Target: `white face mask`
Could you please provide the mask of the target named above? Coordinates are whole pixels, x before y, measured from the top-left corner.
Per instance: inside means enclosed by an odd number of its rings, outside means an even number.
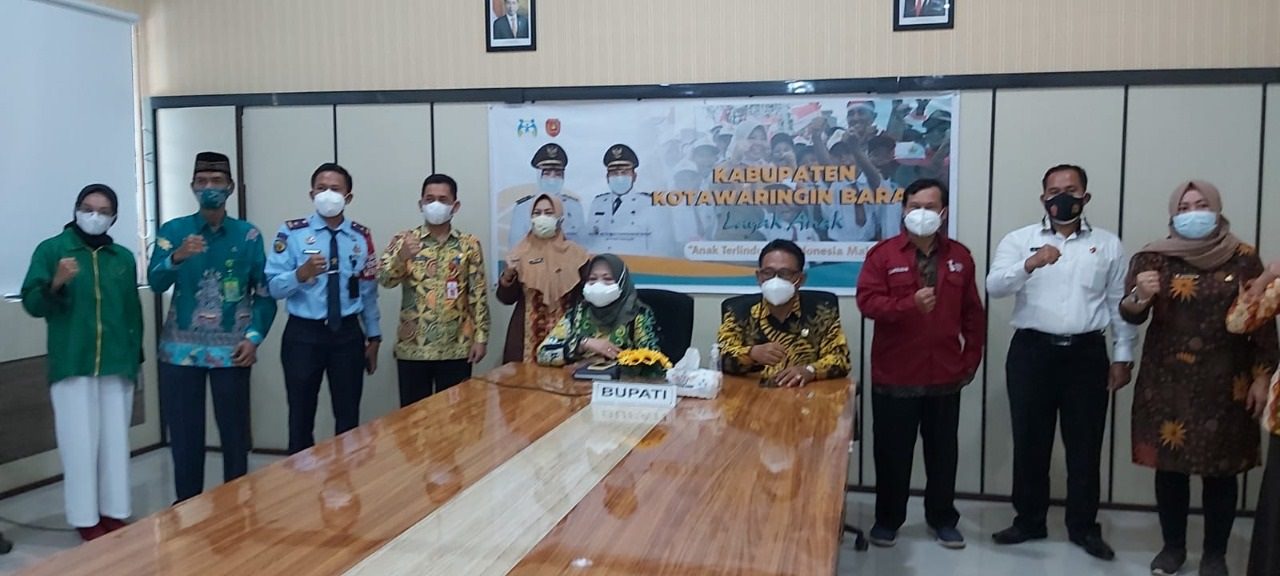
[[[342,213],[346,205],[345,196],[333,189],[326,189],[314,195],[313,200],[317,213],[323,217],[328,218],[334,217]]]
[[[557,231],[559,220],[554,216],[543,214],[542,215],[534,216],[531,221],[531,230],[536,237],[543,239],[548,239],[554,237]]]
[[[606,307],[618,300],[621,295],[621,288],[619,284],[607,284],[598,281],[587,283],[583,289],[583,295],[584,299],[597,308],[601,308]]]
[[[920,208],[909,211],[904,218],[904,226],[911,234],[920,237],[926,237],[931,236],[937,232],[940,228],[942,220],[940,213],[927,209]]]
[[[608,177],[608,184],[611,191],[615,194],[620,195],[625,194],[630,191],[633,183],[632,177],[627,175],[616,175]]]
[[[86,234],[92,236],[97,236],[106,233],[114,223],[115,217],[100,214],[96,212],[87,212],[77,211],[75,215],[75,220],[78,227]]]
[[[761,284],[761,291],[763,296],[766,301],[775,306],[779,306],[786,303],[792,299],[795,294],[796,288],[794,284],[779,277],[775,277]]]
[[[450,221],[453,214],[453,206],[437,201],[422,206],[422,212],[427,223],[433,225],[440,225]]]

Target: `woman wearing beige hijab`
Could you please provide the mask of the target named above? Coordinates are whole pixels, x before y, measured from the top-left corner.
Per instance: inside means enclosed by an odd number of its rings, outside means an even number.
[[[1260,399],[1280,355],[1274,323],[1240,335],[1227,331],[1226,316],[1242,287],[1264,271],[1255,250],[1231,233],[1217,188],[1208,182],[1194,180],[1180,184],[1170,198],[1170,235],[1143,248],[1132,260],[1127,281],[1129,292],[1119,307],[1126,321],[1137,325],[1149,321],[1134,398],[1132,424],[1133,462],[1156,470],[1155,492],[1165,546],[1150,566],[1153,574],[1176,575],[1187,558],[1186,526],[1190,502],[1190,475],[1200,475],[1204,482],[1205,538],[1199,573],[1208,576],[1227,575],[1225,556],[1238,503],[1239,475],[1259,465],[1260,431],[1254,419],[1265,403]]]
[[[508,330],[503,357],[504,362],[534,362],[537,348],[566,310],[580,300],[580,286],[589,254],[582,246],[566,239],[561,226],[565,210],[559,199],[544,193],[533,202],[530,233],[508,253],[506,267],[499,279],[496,295],[500,303],[516,305]]]

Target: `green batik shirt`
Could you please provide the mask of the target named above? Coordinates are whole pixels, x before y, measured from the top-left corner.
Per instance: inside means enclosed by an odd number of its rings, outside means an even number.
[[[457,360],[467,358],[473,343],[488,343],[489,321],[487,285],[481,244],[475,236],[453,229],[442,243],[429,234],[426,225],[396,235],[381,258],[378,274],[379,282],[386,288],[402,287],[402,302],[394,354],[398,360],[419,361]],[[422,249],[405,259],[400,256],[410,236],[415,236]]]
[[[589,312],[587,303],[579,303],[576,307],[572,308],[561,318],[538,348],[537,361],[541,365],[560,366],[581,360],[584,356],[579,348],[582,341],[591,338],[605,338],[623,350],[636,349],[659,350],[656,324],[652,310],[642,302],[632,322],[619,325],[607,333],[595,324]]]
[[[217,230],[212,229],[200,213],[168,221],[159,230],[149,265],[149,284],[158,294],[174,287],[172,301],[160,336],[159,361],[169,364],[210,368],[232,367],[231,355],[235,347],[245,338],[259,345],[270,329],[277,311],[277,303],[269,294],[264,272],[265,254],[263,239],[258,229],[251,224],[228,216]],[[190,234],[203,236],[207,249],[178,264],[172,261],[172,254]]]

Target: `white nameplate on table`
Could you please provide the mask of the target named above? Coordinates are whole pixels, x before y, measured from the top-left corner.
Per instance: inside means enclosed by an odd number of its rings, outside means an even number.
[[[676,405],[678,398],[675,386],[621,382],[614,382],[596,381],[593,385],[592,403],[641,406],[664,407],[671,407]]]

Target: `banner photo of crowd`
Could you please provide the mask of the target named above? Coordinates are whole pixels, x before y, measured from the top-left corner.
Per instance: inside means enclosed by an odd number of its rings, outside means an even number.
[[[565,209],[561,225],[566,237],[594,253],[622,255],[640,285],[698,293],[738,293],[754,289],[758,252],[769,240],[794,239],[807,254],[807,287],[852,295],[865,254],[878,241],[901,233],[903,190],[919,177],[953,182],[956,94],[844,96],[580,103],[538,103],[489,107],[490,184],[494,213],[495,274],[504,265],[506,252],[530,233],[533,204],[543,193],[559,197]],[[954,235],[956,222],[952,217],[948,230]],[[954,189],[949,204],[956,206]]]

